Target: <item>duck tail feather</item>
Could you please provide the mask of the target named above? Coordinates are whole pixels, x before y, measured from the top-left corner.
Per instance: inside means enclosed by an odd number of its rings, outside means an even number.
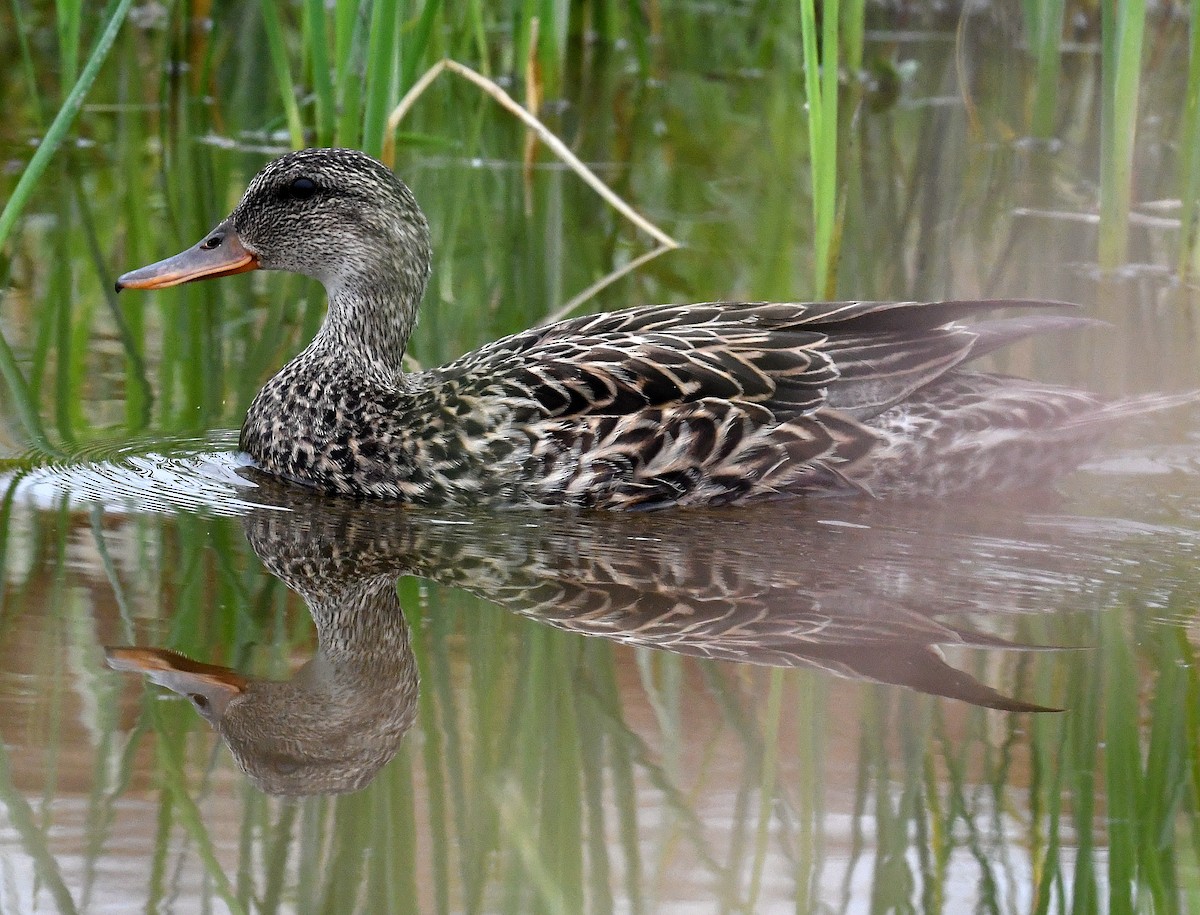
[[[1044,334],[1072,331],[1093,327],[1110,327],[1106,322],[1091,318],[1066,315],[1027,315],[966,325],[966,329],[976,336],[967,358],[974,359],[990,353],[1027,338]]]
[[[1101,405],[1097,409],[1081,415],[1065,424],[1064,428],[1084,426],[1107,425],[1120,420],[1138,417],[1151,413],[1195,404],[1200,401],[1200,389],[1176,393],[1161,393],[1121,398]]]

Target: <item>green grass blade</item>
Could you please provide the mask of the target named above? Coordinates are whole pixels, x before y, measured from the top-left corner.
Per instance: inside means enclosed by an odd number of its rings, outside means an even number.
[[[864,56],[865,20],[866,0],[844,0],[841,13],[841,54],[845,67],[852,73],[852,78],[862,69]]]
[[[284,30],[277,5],[269,0],[261,0],[260,4],[271,62],[274,68],[280,96],[284,109],[290,138],[293,148],[300,148],[306,145],[288,56]]]
[[[1037,18],[1027,20],[1027,28],[1035,35],[1036,61],[1035,90],[1031,128],[1034,136],[1043,139],[1054,137],[1056,125],[1058,86],[1061,70],[1061,49],[1065,0],[1046,0],[1042,3],[1032,4],[1033,10],[1026,13]]]
[[[1099,261],[1102,268],[1113,269],[1125,262],[1128,242],[1128,226],[1132,195],[1132,174],[1134,145],[1136,136],[1142,48],[1146,15],[1145,0],[1123,0],[1122,3],[1102,3],[1102,82],[1103,86],[1101,167]]]
[[[747,908],[750,912],[757,910],[767,852],[775,795],[775,784],[777,775],[784,672],[780,667],[770,670],[770,683],[767,702],[763,740],[766,750],[762,755],[759,785],[759,807]]]
[[[411,37],[406,40],[401,49],[401,71],[399,87],[402,92],[406,92],[415,82],[418,72],[432,64],[430,58],[431,42],[442,6],[442,0],[425,0],[418,21]]]
[[[23,793],[17,789],[12,780],[7,746],[0,741],[0,804],[4,807],[12,829],[17,833],[26,852],[30,856],[39,881],[49,889],[59,912],[68,915],[77,911],[76,905],[60,871],[57,859],[51,850],[45,830],[38,825],[33,811]]]
[[[134,0],[118,0],[105,22],[100,36],[81,73],[23,172],[11,196],[0,213],[0,250],[4,249],[15,222],[27,203],[38,181],[69,130],[113,45]]]
[[[15,356],[4,335],[0,333],[0,374],[4,379],[18,417],[31,444],[47,455],[58,456],[62,454],[61,450],[50,441],[44,429],[38,407],[27,381],[18,364]]]
[[[82,19],[82,0],[57,0],[55,6],[60,72],[64,84],[73,83],[78,77],[79,50]]]
[[[1188,75],[1185,92],[1182,127],[1180,133],[1180,170],[1181,226],[1178,257],[1180,277],[1200,272],[1200,181],[1200,0],[1192,0],[1190,5]]]
[[[395,90],[395,56],[399,26],[399,11],[394,0],[376,0],[372,5],[372,22],[368,44],[367,63],[368,68],[364,80],[366,91],[363,114],[362,137],[362,149],[369,154],[378,157],[382,150],[384,133],[388,114]]]
[[[335,8],[337,93],[339,114],[337,123],[335,143],[342,146],[357,146],[361,141],[360,129],[362,124],[361,103],[366,64],[365,59],[369,38],[371,4],[341,2]]]
[[[836,268],[835,225],[837,207],[838,67],[839,4],[837,0],[824,4],[819,34],[814,0],[802,0],[800,6],[805,86],[809,117],[809,142],[813,219],[814,272],[817,278],[816,296],[830,299],[835,295],[837,274]]]
[[[318,145],[327,146],[333,143],[335,127],[336,101],[329,54],[328,25],[325,3],[321,0],[305,0],[304,9],[305,16],[304,23],[306,37],[305,46],[310,55],[310,65],[315,101],[316,136]]]

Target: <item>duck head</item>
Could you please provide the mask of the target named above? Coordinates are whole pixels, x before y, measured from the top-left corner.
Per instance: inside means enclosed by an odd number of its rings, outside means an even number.
[[[346,149],[307,149],[289,153],[269,163],[253,178],[235,209],[196,245],[172,257],[121,275],[115,288],[155,289],[257,269],[289,271],[311,277],[324,284],[330,299],[330,318],[335,328],[389,339],[398,335],[401,353],[430,273],[431,251],[428,224],[410,189],[383,164],[358,151]]]
[[[111,669],[144,674],[149,680],[186,697],[203,717],[215,726],[219,725],[231,703],[243,696],[250,682],[248,678],[229,668],[195,661],[177,652],[167,649],[131,647],[113,647],[106,650],[106,659]]]
[[[383,594],[376,609],[371,598],[349,610],[382,611],[381,622],[392,630],[381,641],[383,650],[355,644],[359,633],[340,629],[331,636],[347,640],[348,651],[325,645],[288,680],[272,680],[247,676],[233,669],[194,660],[169,649],[127,646],[106,648],[107,664],[114,670],[137,674],[186,698],[225,742],[236,762],[258,788],[281,797],[344,793],[365,787],[398,751],[401,739],[415,721],[418,686],[416,663],[409,644],[407,626],[396,602],[394,583],[387,581],[392,597]]]

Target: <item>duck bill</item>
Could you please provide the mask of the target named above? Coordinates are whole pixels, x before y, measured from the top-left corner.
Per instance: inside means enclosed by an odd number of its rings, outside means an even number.
[[[123,274],[116,282],[116,291],[127,288],[142,289],[161,289],[197,280],[237,274],[260,268],[257,255],[244,247],[230,220],[226,219],[196,245],[174,256]]]
[[[245,692],[250,679],[230,668],[196,661],[171,650],[154,648],[124,647],[109,647],[104,650],[108,666],[117,671],[142,674],[154,683],[195,700],[198,695],[205,698],[202,713],[211,720],[219,720],[230,700]]]

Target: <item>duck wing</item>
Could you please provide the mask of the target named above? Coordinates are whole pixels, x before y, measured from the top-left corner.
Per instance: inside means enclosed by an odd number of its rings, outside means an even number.
[[[548,418],[624,415],[647,409],[712,399],[765,407],[774,421],[783,422],[829,408],[859,420],[875,416],[984,350],[1079,319],[1037,316],[1014,319],[1004,332],[983,332],[996,321],[974,327],[956,322],[961,317],[1001,308],[1061,306],[1057,303],[997,300],[940,302],[714,303],[641,307],[561,321],[498,340],[436,371],[441,380],[466,382],[473,378],[501,384],[511,396],[525,395]]]
[[[677,504],[720,504],[807,490],[841,491],[865,488],[859,466],[884,440],[873,419],[953,371],[984,341],[992,349],[1001,337],[1014,339],[1037,331],[1036,321],[989,335],[955,320],[973,313],[1022,304],[1013,302],[855,302],[825,303],[730,303],[645,307],[567,320],[501,339],[440,368],[411,379],[407,407],[430,439],[422,465],[450,460],[479,467],[452,471],[461,478],[495,480],[493,488],[513,485],[531,502],[586,507],[652,508]],[[447,429],[453,429],[453,449],[445,448]],[[501,465],[512,468],[507,476],[494,472]]]

